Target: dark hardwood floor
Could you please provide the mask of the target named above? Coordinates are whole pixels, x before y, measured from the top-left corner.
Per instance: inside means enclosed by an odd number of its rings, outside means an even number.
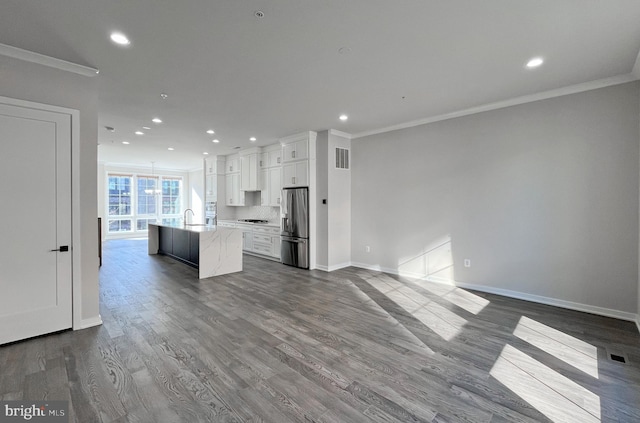
[[[105,242],[100,281],[102,326],[75,332],[69,331],[0,347],[0,399],[70,400],[72,422],[440,422],[640,422],[640,336],[632,323],[353,268],[330,273],[301,270],[245,255],[243,272],[199,281],[196,270],[163,256],[147,256],[145,240],[121,240]],[[626,364],[608,359],[611,352],[625,359]]]

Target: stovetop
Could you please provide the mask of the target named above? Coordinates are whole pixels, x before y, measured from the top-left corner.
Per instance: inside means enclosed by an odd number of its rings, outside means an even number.
[[[238,219],[239,222],[254,223],[268,223],[268,220],[256,219]]]

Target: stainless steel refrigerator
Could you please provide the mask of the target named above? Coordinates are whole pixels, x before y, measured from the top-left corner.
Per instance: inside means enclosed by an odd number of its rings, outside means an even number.
[[[281,259],[283,264],[309,269],[309,215],[308,188],[286,188],[282,190],[281,213],[282,220],[281,231]]]

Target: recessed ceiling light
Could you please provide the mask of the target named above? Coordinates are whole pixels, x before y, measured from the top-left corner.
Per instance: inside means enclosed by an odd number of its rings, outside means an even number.
[[[263,12],[259,10],[258,10],[254,12],[254,16],[258,18],[263,18],[265,16],[264,12]]]
[[[157,124],[162,123],[162,120],[161,119],[156,117],[157,118],[153,118],[152,121],[152,122]]]
[[[208,155],[210,153],[206,152],[203,152],[204,155]]]
[[[256,137],[251,137],[250,140],[251,142],[255,142],[257,140]]]
[[[170,151],[174,151],[174,148],[173,147],[169,147],[168,150]]]
[[[144,132],[140,131],[136,131],[135,134],[138,135],[144,135]]]
[[[112,32],[110,36],[111,40],[115,43],[119,45],[124,45],[122,46],[130,45],[130,40],[123,34],[119,32]]]
[[[205,132],[208,134],[214,134],[215,132],[214,130],[210,129]]]
[[[221,142],[217,139],[212,140],[213,143],[217,143]]]
[[[152,128],[145,126],[141,127],[146,130],[150,130]]]
[[[109,132],[115,132],[115,128],[110,126],[105,126],[104,128]]]
[[[348,54],[352,51],[350,47],[342,47],[338,49],[339,54]]]
[[[131,143],[127,141],[122,141],[122,144],[127,145],[129,145]]]
[[[343,114],[339,116],[339,118],[341,121],[345,121],[348,120],[348,116],[345,114]]]
[[[531,69],[534,68],[538,67],[544,63],[544,59],[543,59],[540,57],[536,57],[531,59],[527,62],[526,67]]]
[[[168,97],[169,96],[165,93],[161,93],[160,95],[163,100],[166,100]]]

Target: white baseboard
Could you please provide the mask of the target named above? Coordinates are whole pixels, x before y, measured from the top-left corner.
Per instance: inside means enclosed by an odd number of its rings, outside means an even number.
[[[454,285],[457,287],[517,299],[573,310],[635,322],[640,332],[640,315],[632,313],[596,306],[547,297],[515,291],[481,285],[476,285],[450,281],[436,278],[425,277],[425,275],[407,274],[403,272],[402,276],[426,280],[431,282],[449,285]],[[386,268],[378,265],[371,265],[363,263],[352,262],[351,265],[355,267],[397,275],[400,275],[397,269]]]
[[[74,327],[73,330],[79,330],[88,328],[101,325],[103,323],[100,315],[99,315],[86,319],[82,319],[78,327]]]
[[[337,270],[352,266],[352,263],[348,262],[344,263],[342,263],[337,265],[329,266],[319,265],[317,263],[315,269],[327,272],[331,272]]]

